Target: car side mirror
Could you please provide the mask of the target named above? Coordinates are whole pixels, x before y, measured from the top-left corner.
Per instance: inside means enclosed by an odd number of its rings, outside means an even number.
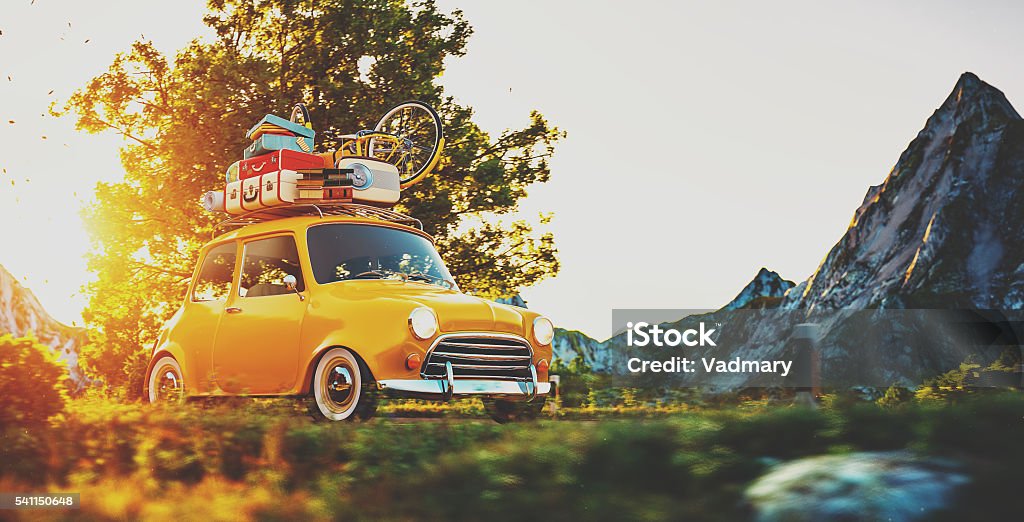
[[[294,291],[302,302],[305,298],[297,289],[297,278],[293,275],[289,274],[283,277],[282,282],[286,289],[290,291]]]

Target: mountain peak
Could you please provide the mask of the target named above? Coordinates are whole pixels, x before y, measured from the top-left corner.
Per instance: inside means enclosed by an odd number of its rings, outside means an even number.
[[[764,298],[781,299],[787,290],[796,284],[784,279],[777,273],[762,266],[751,282],[747,284],[735,298],[722,309],[727,310],[734,310],[746,307],[758,300],[764,300]]]
[[[952,115],[955,125],[970,119],[976,115],[981,114],[980,122],[1001,125],[1010,120],[1020,120],[1021,116],[1016,111],[1007,99],[1002,91],[985,82],[972,72],[964,72],[957,81],[952,91],[930,120],[928,124],[945,122],[948,115]]]
[[[1024,249],[1019,246],[1024,235],[1024,207],[1017,196],[1024,188],[1024,122],[1001,91],[968,72],[960,76],[953,90],[902,154],[882,185],[870,188],[846,233],[826,257],[814,274],[786,297],[783,308],[826,309],[855,308],[1020,308],[1024,302],[1024,285],[1017,267],[1024,267]]]
[[[969,71],[965,71],[959,78],[956,85],[956,88],[965,88],[970,89],[979,87],[983,85],[987,86],[989,85],[984,82],[975,74]]]

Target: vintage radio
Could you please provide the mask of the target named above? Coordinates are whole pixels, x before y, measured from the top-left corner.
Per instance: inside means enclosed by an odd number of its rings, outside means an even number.
[[[352,171],[349,175],[352,181],[352,198],[354,202],[382,206],[393,206],[400,198],[400,179],[398,169],[394,165],[370,158],[358,157],[344,157],[338,160],[336,167],[343,170],[348,169]]]

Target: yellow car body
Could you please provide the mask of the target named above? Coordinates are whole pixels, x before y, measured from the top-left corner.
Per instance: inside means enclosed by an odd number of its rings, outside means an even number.
[[[441,399],[471,395],[524,403],[546,395],[549,391],[547,368],[553,355],[550,341],[541,345],[532,331],[540,315],[527,309],[500,304],[462,293],[455,285],[402,276],[378,278],[376,273],[366,272],[374,278],[320,281],[331,272],[314,273],[310,255],[310,230],[391,234],[395,231],[425,239],[433,250],[433,238],[414,227],[372,218],[345,216],[299,216],[254,223],[219,236],[202,248],[184,303],[160,332],[147,375],[154,372],[153,364],[171,357],[179,368],[175,377],[186,396],[250,395],[267,396],[307,395],[313,391],[314,373],[322,356],[336,347],[352,351],[370,373],[369,379],[378,391],[407,396]],[[277,258],[245,257],[268,244],[289,244],[290,237],[297,249],[299,286],[285,290],[269,282],[253,284],[241,272],[266,270]],[[198,299],[205,274],[223,270],[225,278],[230,267],[231,285],[225,299]],[[411,313],[424,307],[436,314],[436,333],[422,340],[412,331]],[[145,393],[150,394],[153,380],[147,376]],[[263,295],[255,295],[257,288],[273,290]],[[234,264],[230,265],[232,247],[235,253]],[[404,235],[396,237],[422,243]]]

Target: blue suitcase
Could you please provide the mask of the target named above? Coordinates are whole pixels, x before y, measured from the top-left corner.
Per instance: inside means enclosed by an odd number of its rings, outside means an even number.
[[[263,133],[248,146],[243,152],[243,158],[245,159],[270,153],[280,150],[292,150],[307,153],[311,153],[314,145],[314,139],[311,137],[282,135]]]

